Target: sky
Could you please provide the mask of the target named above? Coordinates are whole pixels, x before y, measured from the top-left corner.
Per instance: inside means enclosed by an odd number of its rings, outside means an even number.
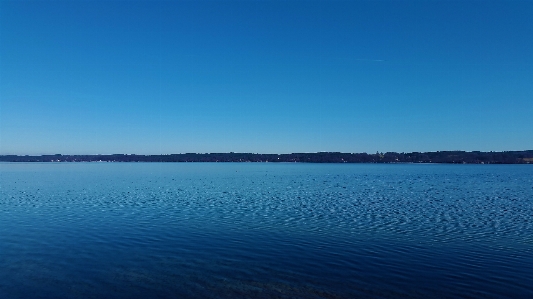
[[[153,154],[231,152],[279,153],[331,151],[350,152],[397,152],[459,150],[501,151],[533,149],[533,1],[10,1],[0,0],[0,154]]]

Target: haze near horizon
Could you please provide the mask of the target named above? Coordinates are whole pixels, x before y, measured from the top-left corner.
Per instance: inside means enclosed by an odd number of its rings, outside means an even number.
[[[128,1],[0,1],[0,154],[153,154],[230,152],[278,153],[332,151],[339,152],[396,152],[460,150],[496,151],[533,149],[533,2],[527,1]]]

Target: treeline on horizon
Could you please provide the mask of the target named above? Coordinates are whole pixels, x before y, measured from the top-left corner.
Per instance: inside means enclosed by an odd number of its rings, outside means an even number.
[[[528,164],[533,163],[533,150],[520,151],[488,152],[474,151],[470,152],[458,151],[416,152],[406,153],[388,152],[384,153],[376,152],[375,154],[359,153],[326,152],[308,153],[274,154],[240,153],[194,153],[159,155],[114,154],[106,155],[44,155],[38,156],[0,155],[0,161],[5,162],[120,162],[293,162],[316,163],[439,163],[462,164]]]

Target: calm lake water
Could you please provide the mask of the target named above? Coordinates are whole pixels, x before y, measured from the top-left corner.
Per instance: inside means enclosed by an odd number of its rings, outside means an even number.
[[[0,298],[429,298],[533,298],[533,165],[425,165],[221,163],[0,163]]]

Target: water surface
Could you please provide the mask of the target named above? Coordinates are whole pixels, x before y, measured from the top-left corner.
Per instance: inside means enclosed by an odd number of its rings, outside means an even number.
[[[0,298],[237,298],[481,298],[533,298],[533,167],[526,165],[345,164],[247,163],[0,163]]]

